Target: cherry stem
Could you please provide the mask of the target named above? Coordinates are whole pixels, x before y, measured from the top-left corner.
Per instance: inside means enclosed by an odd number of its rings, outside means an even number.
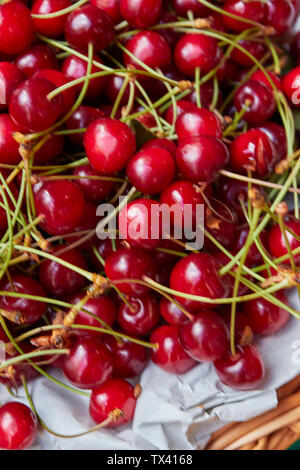
[[[79,0],[70,6],[55,12],[44,14],[37,14],[31,13],[31,17],[38,19],[48,19],[55,18],[60,16],[65,15],[80,7],[89,1],[87,0]]]

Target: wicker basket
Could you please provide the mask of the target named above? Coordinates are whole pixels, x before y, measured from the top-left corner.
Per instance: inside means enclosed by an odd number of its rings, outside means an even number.
[[[288,448],[300,438],[300,375],[282,387],[277,391],[278,401],[278,405],[276,409],[267,412],[246,422],[236,422],[230,423],[212,434],[211,438],[206,447],[207,450],[283,450]]]

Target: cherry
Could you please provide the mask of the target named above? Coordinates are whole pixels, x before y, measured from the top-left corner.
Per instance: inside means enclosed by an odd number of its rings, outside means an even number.
[[[270,0],[266,2],[266,9],[265,24],[273,27],[277,35],[282,35],[289,31],[292,27],[296,14],[294,6],[291,1],[281,0]]]
[[[129,300],[131,306],[132,304],[132,309],[124,303],[121,304],[118,311],[118,322],[122,329],[130,334],[137,335],[145,335],[151,331],[157,324],[159,320],[159,307],[157,299],[152,295],[147,294],[141,297],[130,297]]]
[[[175,29],[166,27],[167,28],[159,28],[159,34],[164,37],[164,38],[172,48],[176,46],[175,45],[178,40],[181,36],[181,33],[177,32]],[[177,17],[176,13],[167,10],[163,10],[160,15],[159,20],[156,24],[161,25],[169,23],[177,22]]]
[[[25,74],[14,64],[9,62],[0,62],[0,111],[6,110],[11,96],[13,92],[18,86],[21,82],[25,80],[26,78]]]
[[[186,16],[189,11],[193,12],[196,16],[201,17],[207,14],[207,8],[203,5],[198,2],[198,0],[171,0],[172,7],[173,7],[177,14],[177,15],[182,16]]]
[[[69,355],[66,357],[63,366],[63,372],[67,379],[74,385],[83,389],[90,389],[99,386],[111,377],[113,368],[112,361],[108,349],[96,338],[79,338],[71,345]]]
[[[61,135],[52,135],[42,146],[39,150],[35,152],[34,157],[34,164],[41,164],[48,163],[52,160],[59,156],[63,152],[64,144],[64,137]]]
[[[280,257],[288,253],[286,242],[284,235],[281,231],[280,226],[276,223],[271,229],[268,236],[268,244],[269,252],[276,258]],[[287,216],[284,220],[284,224],[293,232],[299,237],[300,235],[300,221],[292,216]],[[299,247],[300,243],[291,233],[285,230],[287,239],[288,239],[291,250]],[[300,263],[300,254],[294,256],[294,260],[298,266]],[[289,266],[290,262],[288,258],[284,263],[284,264]]]
[[[11,1],[0,5],[0,53],[15,55],[19,53],[32,43],[34,36],[34,27],[30,12],[30,10],[22,3],[18,1]]]
[[[176,117],[177,119],[184,113],[191,110],[192,111],[198,109],[195,105],[195,104],[189,101],[185,100],[177,100],[176,103],[177,113]],[[172,104],[167,110],[165,114],[165,120],[171,124],[173,123],[174,115],[174,110]]]
[[[107,81],[107,92],[110,103],[114,104],[124,83],[124,78],[117,75],[110,75]],[[121,106],[127,104],[129,99],[130,85],[129,87],[129,83],[125,88],[125,90],[122,97],[121,96],[120,104]]]
[[[98,238],[94,245],[96,249],[96,250],[104,260],[113,252],[113,248],[112,241],[109,237],[104,240],[99,240]],[[104,267],[103,266],[99,260],[95,255],[93,251],[90,254],[91,260],[93,264],[94,267],[98,269],[102,269]],[[115,240],[116,245],[116,249],[121,247],[120,243],[119,239]]]
[[[143,276],[147,276],[153,279],[155,275],[156,271],[151,255],[139,248],[134,247],[132,248],[121,248],[114,252],[113,252],[107,257],[105,265],[105,272],[107,276],[112,282],[124,279],[137,279],[141,280]],[[148,287],[134,282],[129,283],[117,283],[116,286],[123,292],[127,294],[140,296],[146,294],[149,289]]]
[[[185,325],[180,326],[179,331],[179,339],[186,352],[194,359],[203,362],[212,362],[223,356],[226,352],[228,348],[228,331],[226,326],[222,319],[218,314],[211,310],[205,310],[204,312],[200,312],[195,315],[192,321]]]
[[[237,253],[245,244],[249,231],[249,227],[247,226],[245,227],[241,227],[237,230],[234,238],[233,245],[235,247],[234,252]],[[252,265],[258,264],[263,261],[262,256],[255,244],[256,243],[252,243],[249,250],[247,255],[246,264],[251,266]],[[262,245],[265,246],[267,245],[268,235],[268,231],[264,230],[260,233],[259,238]]]
[[[105,296],[99,296],[101,297],[91,298],[86,302],[81,310],[76,314],[75,324],[86,325],[95,327],[100,328],[105,328],[102,322],[98,322],[97,318],[104,321],[108,325],[112,327],[115,321],[116,317],[116,306],[114,302],[111,297]],[[85,297],[85,292],[78,292],[68,299],[69,303],[76,304]],[[103,334],[96,331],[89,330],[85,330],[79,329],[78,333],[81,337],[86,336],[98,336]],[[91,313],[93,316],[89,315],[85,310]]]
[[[78,166],[73,170],[73,174],[80,177],[80,179],[75,180],[77,185],[79,186],[86,200],[96,203],[102,201],[110,192],[114,186],[114,183],[111,181],[100,180],[94,179],[89,179],[88,176],[100,176],[99,172],[98,172],[88,164],[86,165]]]
[[[9,402],[1,406],[0,411],[0,446],[2,449],[13,450],[20,450],[30,446],[34,441],[36,437],[38,428],[38,422],[36,417],[29,407],[19,402]]]
[[[290,317],[289,313],[283,308],[272,304],[263,298],[251,300],[245,303],[243,310],[246,315],[252,329],[254,333],[264,335],[269,335],[274,333],[281,329],[286,324]],[[282,292],[277,292],[276,297],[287,305],[290,305],[287,296]]]
[[[190,254],[184,258],[177,262],[171,273],[170,280],[170,288],[179,292],[207,297],[210,299],[221,298],[225,297],[228,293],[228,286],[218,274],[218,270],[220,266],[217,260],[212,255],[202,252],[195,254]],[[208,306],[205,302],[190,300],[183,297],[176,297],[184,306],[193,310]]]
[[[0,302],[1,308],[7,311],[14,311],[18,314],[20,314],[20,321],[26,323],[33,323],[43,316],[46,311],[46,303],[26,298],[8,296],[2,295]],[[1,290],[9,292],[15,292],[37,296],[46,297],[46,292],[40,283],[34,279],[26,275],[16,273],[11,276],[11,280],[5,279],[2,283]]]
[[[264,176],[272,172],[278,157],[275,148],[266,133],[259,129],[251,129],[248,131],[241,134],[233,140],[230,150],[230,165],[233,170],[244,173],[249,169],[257,175]]]
[[[65,36],[70,45],[76,49],[83,51],[88,50],[88,44],[92,43],[94,52],[96,53],[106,48],[112,41],[114,37],[114,27],[110,16],[103,10],[93,5],[88,4],[74,10],[67,16],[65,27]]]
[[[258,81],[262,83],[268,87],[271,91],[273,91],[273,87],[267,77],[271,78],[270,79],[278,90],[282,90],[282,85],[280,77],[277,76],[274,72],[266,71],[264,73],[260,70],[255,71],[251,77],[252,82],[253,81]]]
[[[161,11],[162,4],[162,0],[120,0],[120,10],[121,14],[126,21],[134,28],[141,29],[147,28],[156,24],[160,15]]]
[[[160,301],[160,311],[161,315],[165,320],[168,323],[173,326],[177,326],[184,325],[188,324],[190,322],[189,318],[185,315],[175,303],[170,301],[167,299],[162,297]]]
[[[220,250],[216,251],[213,251],[212,253],[219,263],[223,266],[227,265],[230,261],[230,258],[225,254],[221,251]],[[229,274],[226,274],[222,277],[225,279],[225,283],[228,284],[229,288],[228,291],[229,295],[233,295],[234,287],[234,283],[235,279]],[[249,292],[249,288],[246,286],[241,282],[238,289],[238,294],[236,295],[241,296],[246,294]],[[248,278],[247,279],[251,280],[251,277],[248,275],[244,277]],[[230,244],[233,244],[233,240],[232,243]],[[230,320],[229,323],[230,325]]]
[[[19,131],[19,129],[8,114],[0,114],[0,162],[6,164],[17,164],[21,159],[19,152],[19,146],[13,137],[13,133]]]
[[[224,5],[223,8],[225,12],[241,17],[243,21],[240,21],[225,14],[222,15],[222,20],[226,27],[231,30],[238,33],[252,27],[251,23],[244,20],[250,20],[259,23],[263,21],[265,13],[265,7],[264,2],[260,1],[253,1],[249,2],[241,0],[227,0]]]
[[[63,297],[66,295],[71,295],[84,287],[84,278],[74,270],[72,270],[55,261],[50,260],[46,260],[41,263],[39,274],[40,281],[49,293],[54,296]],[[66,245],[59,245],[54,248],[54,256],[60,259],[72,264],[75,268],[78,267],[83,269],[87,268],[86,262],[81,252],[77,249],[70,249],[61,253],[62,250],[68,246]]]
[[[203,134],[212,136],[220,138],[222,137],[222,128],[221,123],[218,117],[212,112],[208,110],[203,108],[199,109],[194,108],[183,113],[177,118],[175,128],[179,141],[187,139],[193,137],[198,137]]]
[[[194,77],[196,68],[199,67],[202,75],[204,75],[217,65],[221,57],[221,52],[218,46],[217,40],[204,34],[188,33],[183,36],[177,43],[175,48],[174,57],[176,65],[179,71],[187,76]]]
[[[264,132],[268,137],[276,150],[277,154],[277,160],[280,161],[285,158],[286,158],[287,154],[287,142],[286,135],[284,127],[276,123],[272,122],[266,122],[258,127],[258,129]]]
[[[58,235],[72,232],[80,221],[83,215],[84,205],[84,199],[80,188],[75,184],[67,180],[56,180],[43,183],[41,187],[35,195],[35,205],[37,215],[44,215],[44,219],[40,222],[40,226],[48,233],[52,235]]]
[[[240,201],[244,201],[243,202],[246,208],[248,204],[248,186],[247,182],[245,182],[229,178],[221,175],[218,181],[218,185],[216,197],[225,204],[226,204],[233,208],[237,214],[239,219],[244,219],[244,213]]]
[[[67,84],[70,80],[66,75],[59,71],[51,69],[43,69],[38,71],[34,74],[34,78],[43,78],[48,80],[52,83],[57,87]],[[76,98],[76,93],[74,87],[67,89],[61,93],[64,103],[64,115],[70,110],[74,103]]]
[[[153,362],[158,366],[170,373],[177,374],[182,374],[187,372],[197,364],[185,351],[179,341],[178,333],[180,329],[176,326],[164,325],[157,328],[152,334],[150,338],[150,342],[158,345],[157,349],[152,349],[150,354]]]
[[[70,130],[71,129],[79,129],[86,128],[90,123],[103,116],[103,112],[98,108],[93,107],[89,106],[80,106],[71,116],[66,123],[66,128]],[[68,137],[73,144],[79,146],[83,146],[83,141],[84,135],[82,132],[77,134],[70,134]]]
[[[143,150],[152,148],[156,148],[158,147],[163,149],[170,153],[175,159],[175,157],[177,148],[175,144],[170,140],[166,138],[156,138],[149,141],[143,146]]]
[[[216,361],[214,364],[215,370],[220,380],[226,385],[235,389],[242,390],[248,390],[255,389],[261,382],[264,376],[264,365],[262,359],[258,350],[254,344],[250,344],[243,347],[239,346],[236,355],[229,353]]]
[[[154,194],[159,193],[165,189],[170,184],[173,179],[175,171],[175,166],[174,159],[170,153],[161,147],[155,147],[149,148],[149,147],[141,150],[130,159],[126,171],[127,175],[132,185],[136,187],[138,191],[148,194]]]
[[[221,200],[214,199],[210,202],[210,206],[205,207],[205,223],[207,231],[223,246],[228,248],[232,246],[237,226],[237,216],[235,210],[231,207],[226,206]],[[215,248],[215,244],[208,239],[205,239],[205,245],[210,247]]]
[[[123,424],[131,422],[133,418],[137,399],[135,394],[134,387],[122,378],[115,378],[108,380],[100,386],[92,390],[89,411],[93,420],[98,424],[108,419],[110,413],[117,409],[122,411],[122,416],[116,420],[109,423],[106,427],[111,428],[119,426]]]
[[[145,127],[150,128],[150,129],[155,127],[157,125],[156,121],[154,117],[150,112],[147,112],[137,117],[137,120]],[[146,109],[142,106],[140,105],[138,106],[134,106],[133,111],[135,113],[137,113],[141,111],[143,111]]]
[[[272,91],[262,83],[257,81],[249,80],[243,85],[239,87],[234,97],[234,104],[238,112],[249,103],[248,108],[242,118],[249,124],[260,124],[268,120],[274,113],[276,109],[276,102]]]
[[[200,92],[200,98],[201,106],[204,108],[209,108],[212,102],[214,89],[213,86],[213,82],[210,80],[206,82],[202,84],[201,84],[199,92]],[[194,89],[186,96],[186,100],[190,101],[192,103],[197,104],[197,94],[195,89]],[[221,91],[219,91],[218,100],[218,104],[220,103],[221,93]],[[221,68],[219,68],[217,73],[221,74]],[[228,74],[226,69],[226,76],[229,78]],[[218,76],[219,81],[221,81],[219,75]]]
[[[300,107],[300,95],[299,91],[300,83],[300,66],[298,66],[293,69],[284,76],[283,81],[283,89],[285,94],[293,105],[297,107]]]
[[[245,50],[259,61],[266,53],[268,50],[266,44],[259,42],[248,40],[240,40],[237,44],[245,49]],[[237,48],[234,48],[231,54],[231,58],[238,64],[249,68],[253,65],[253,59],[243,51]]]
[[[120,22],[121,22],[122,18],[120,12],[120,5],[119,7],[120,0],[91,0],[90,3],[95,6],[103,10],[110,16],[112,21],[116,24]]]
[[[35,72],[45,69],[59,69],[59,64],[53,52],[49,47],[44,44],[36,44],[31,46],[25,50],[19,55],[15,58],[15,63],[19,69],[23,71],[27,76],[27,77],[31,77]],[[43,77],[51,81],[47,76]]]
[[[87,240],[82,240],[83,236],[87,234],[89,230],[94,232],[99,221],[97,214],[97,205],[87,201],[84,201],[84,209],[83,216],[71,235],[67,236],[64,236],[64,240],[70,243],[77,243],[81,250],[90,250],[94,244],[97,240],[97,234],[93,233]],[[84,234],[80,233],[75,236],[76,232],[85,232]]]
[[[67,18],[67,14],[51,18],[33,18],[35,29],[38,33],[47,37],[54,38],[58,38],[63,35],[65,27],[65,23]],[[70,0],[36,0],[33,4],[31,12],[36,15],[47,15],[68,8],[71,4]]]
[[[293,57],[295,61],[299,62],[300,50],[300,31],[298,31],[294,36],[291,46],[291,52]]]
[[[208,182],[212,181],[217,177],[219,170],[225,167],[229,159],[229,153],[227,148],[221,140],[211,135],[204,135],[193,138],[187,138],[180,143],[176,155],[176,161],[179,169],[185,178],[194,182]]]
[[[145,347],[123,338],[119,340],[112,335],[105,335],[104,339],[104,343],[111,354],[111,358],[113,363],[113,376],[121,378],[131,378],[140,374],[146,366],[148,359],[147,349]]]
[[[22,378],[25,377],[27,381],[34,379],[39,374],[38,371],[26,361],[19,362],[9,367],[4,371],[2,373],[0,377],[0,383],[7,387],[15,387],[22,385]],[[23,352],[26,353],[32,352],[34,349],[32,345],[28,342],[20,342],[19,345]],[[7,359],[10,359],[19,356],[19,352],[13,348],[7,355]],[[45,355],[43,358],[39,357],[32,358],[32,361],[36,363],[45,360]],[[3,341],[7,342],[11,341],[7,338],[3,337]],[[46,356],[46,361],[49,357],[51,356]]]
[[[154,70],[158,67],[163,69],[167,67],[171,61],[171,50],[169,45],[166,41],[163,36],[153,31],[148,30],[146,31],[142,31],[135,35],[127,42],[126,47],[129,51],[132,54],[146,65]],[[134,65],[135,68],[140,69],[142,68],[137,62],[126,53],[124,53],[124,62],[125,66]]]
[[[130,128],[126,124],[114,119],[108,118],[99,118],[88,126],[87,130],[84,137],[84,144],[87,155],[91,165],[102,174],[109,175],[121,170],[126,164],[130,157],[134,154],[136,146],[135,136]]]
[[[49,101],[47,95],[56,88],[51,82],[45,79],[31,78],[21,84],[16,88],[11,97],[9,104],[9,112],[13,120],[21,127],[27,131],[34,132],[42,131],[53,125],[58,118],[62,115],[64,104],[62,96],[58,95]]]

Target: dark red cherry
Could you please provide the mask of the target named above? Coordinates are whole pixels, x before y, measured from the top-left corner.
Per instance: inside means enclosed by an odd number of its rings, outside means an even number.
[[[177,32],[174,28],[165,27],[167,28],[159,28],[159,34],[162,35],[169,45],[173,48],[178,40],[181,36],[181,33]],[[159,20],[156,24],[160,25],[166,24],[174,22],[173,23],[177,21],[177,17],[176,13],[168,10],[163,10],[160,15]]]
[[[194,78],[196,68],[199,67],[202,75],[204,75],[217,65],[221,57],[221,53],[216,39],[203,34],[189,33],[183,36],[176,44],[174,55],[176,66],[181,73]]]
[[[37,215],[44,215],[44,219],[40,222],[40,226],[49,234],[54,235],[64,234],[72,231],[82,219],[84,207],[84,200],[83,195],[79,187],[75,184],[67,180],[49,181],[44,183],[35,195],[35,203]]]
[[[145,335],[151,331],[158,323],[160,314],[159,311],[159,305],[157,299],[153,295],[147,294],[141,297],[130,297],[128,300],[132,308],[124,303],[120,305],[117,318],[119,324],[123,330],[132,335]]]
[[[206,7],[197,0],[171,0],[171,4],[174,9],[179,16],[187,16],[187,13],[190,11],[194,13],[196,17],[201,17],[205,15],[208,11]]]
[[[174,142],[166,138],[156,138],[149,141],[143,146],[143,150],[152,148],[156,148],[158,147],[163,149],[170,153],[175,159],[175,157],[177,148]]]
[[[100,118],[89,125],[84,137],[84,144],[87,155],[91,165],[102,174],[109,175],[121,170],[126,164],[130,157],[134,154],[136,147],[135,137],[131,129],[126,124],[114,119],[108,118]]]
[[[96,234],[94,232],[100,219],[97,215],[97,205],[85,200],[84,203],[84,210],[83,215],[80,221],[74,229],[73,233],[68,236],[64,236],[65,241],[71,244],[76,242],[78,247],[82,250],[90,250],[98,239]],[[91,230],[92,234],[88,239],[84,240],[83,237],[88,234]],[[79,231],[78,235],[75,234]]]
[[[248,131],[241,134],[233,140],[230,150],[230,165],[233,170],[241,173],[245,173],[250,170],[255,174],[261,176],[265,176],[273,171],[275,164],[278,159],[278,155],[275,148],[266,133],[259,129],[251,129]]]
[[[111,75],[108,77],[107,84],[107,92],[110,103],[114,104],[124,83],[124,78],[117,75]],[[120,101],[120,105],[123,106],[127,104],[129,99],[130,88],[129,83],[125,88],[125,90],[122,96]]]
[[[247,55],[250,54],[259,61],[268,51],[267,45],[264,43],[245,39],[238,41],[238,45],[245,49],[249,54],[238,48],[234,48],[231,54],[231,59],[236,63],[241,66],[249,68],[253,66],[253,58]],[[232,78],[238,78],[236,76]]]
[[[105,265],[105,272],[107,276],[112,282],[124,279],[135,279],[142,280],[144,275],[152,279],[154,278],[156,271],[151,255],[139,248],[133,247],[135,248],[121,248],[114,252],[113,252],[107,257]],[[120,283],[119,282],[115,284],[121,291],[127,294],[141,296],[148,292],[149,288],[146,286],[133,282]]]
[[[34,157],[34,161],[35,165],[40,164],[48,163],[57,157],[63,152],[64,144],[64,135],[51,135],[51,137],[43,144],[39,150],[35,152]]]
[[[126,339],[122,338],[119,340],[112,335],[105,335],[104,339],[104,343],[109,351],[110,352],[113,364],[113,376],[121,378],[131,378],[140,374],[146,366],[148,359],[147,349],[145,347]]]
[[[39,274],[40,281],[49,293],[54,296],[63,297],[67,295],[71,295],[80,290],[84,285],[84,278],[76,272],[76,267],[83,269],[87,268],[86,262],[81,252],[77,249],[69,249],[66,251],[62,252],[68,245],[57,245],[54,250],[53,255],[58,258],[71,264],[74,266],[74,270],[66,267],[56,261],[46,260],[41,263]]]
[[[0,62],[0,111],[6,110],[11,96],[13,92],[18,86],[20,83],[26,79],[26,75],[14,64],[9,62]]]
[[[251,77],[252,82],[253,81],[258,81],[264,84],[265,85],[273,91],[274,89],[268,78],[268,76],[278,90],[282,90],[282,85],[280,77],[279,77],[273,72],[269,71],[265,71],[265,73],[260,70],[257,70]]]
[[[222,202],[230,207],[233,207],[238,216],[239,219],[244,220],[244,213],[240,201],[242,201],[247,209],[248,201],[248,186],[247,182],[245,182],[229,178],[222,175],[218,180],[218,184],[216,196]]]
[[[157,328],[152,334],[150,338],[150,342],[157,345],[157,349],[152,349],[150,354],[153,362],[166,371],[175,374],[182,374],[187,372],[196,365],[196,361],[187,354],[179,341],[178,332],[179,332],[179,328],[175,326],[165,325]]]
[[[74,10],[67,16],[65,27],[65,36],[70,45],[76,49],[83,51],[87,51],[89,42],[93,44],[93,49],[95,53],[99,52],[107,47],[112,41],[114,37],[114,27],[110,16],[103,10],[93,5],[88,4]]]
[[[103,116],[103,112],[98,108],[93,107],[89,106],[80,106],[71,116],[66,123],[66,128],[70,130],[75,129],[82,129],[87,127],[90,123]],[[73,144],[78,146],[82,146],[83,144],[84,133],[78,133],[74,134],[67,135],[68,137]]]
[[[221,123],[218,117],[212,112],[206,109],[202,108],[194,108],[183,113],[178,117],[175,128],[179,141],[187,139],[193,137],[198,137],[201,135],[211,135],[215,137],[222,138],[222,128]]]
[[[85,165],[79,166],[73,170],[73,174],[81,178],[74,180],[81,190],[86,200],[96,203],[102,201],[110,192],[114,186],[114,182],[98,179],[89,179],[90,175],[92,177],[102,176],[93,168],[89,164]]]
[[[228,207],[222,200],[218,200],[214,198],[210,203],[210,205],[205,207],[205,225],[208,232],[223,246],[228,248],[232,246],[234,237],[236,231],[238,219],[235,211],[232,207]],[[208,239],[205,239],[205,247],[215,249],[214,243]]]
[[[266,3],[266,9],[265,24],[273,27],[277,35],[281,36],[282,35],[289,31],[292,27],[296,14],[294,6],[291,1],[281,0],[268,0]]]
[[[170,184],[173,179],[175,171],[175,166],[174,159],[168,151],[160,147],[153,147],[151,148],[145,148],[141,150],[130,159],[126,171],[127,175],[130,181],[137,189],[139,191],[145,194],[156,194],[161,192]]]
[[[34,27],[30,11],[24,4],[18,1],[11,1],[0,5],[0,53],[13,55],[19,53],[32,43],[34,36]]]
[[[299,63],[300,51],[300,31],[299,31],[294,35],[293,40],[291,46],[291,52],[294,59],[297,63]]]
[[[134,28],[139,29],[144,29],[156,24],[158,20],[161,10],[162,4],[162,0],[120,0],[120,10],[121,14],[126,21]]]
[[[222,20],[226,27],[231,30],[237,32],[241,32],[247,29],[252,27],[252,24],[244,20],[252,21],[259,23],[263,22],[265,13],[265,2],[261,1],[251,1],[251,2],[240,0],[227,0],[223,7],[226,12],[236,16],[239,16],[243,21],[234,18],[224,13],[222,16]]]
[[[89,411],[92,418],[98,425],[109,418],[109,414],[115,410],[121,410],[123,415],[116,420],[109,423],[107,427],[111,428],[119,426],[132,421],[134,414],[137,399],[133,386],[123,379],[119,378],[114,378],[108,380],[103,384],[96,388],[94,388],[91,395]]]
[[[19,152],[19,145],[13,137],[13,132],[19,132],[20,130],[8,114],[0,114],[0,162],[4,164],[17,164],[21,159]]]
[[[57,87],[45,79],[30,78],[16,88],[11,97],[9,104],[9,112],[13,120],[22,128],[31,132],[38,132],[46,129],[53,125],[58,118],[62,115],[64,108],[64,104],[62,96],[58,95],[48,101],[47,95]]]
[[[243,347],[239,346],[235,356],[230,353],[217,360],[214,364],[215,370],[220,380],[226,385],[235,389],[242,390],[248,390],[255,389],[261,382],[264,376],[264,365],[260,354],[254,343]]]
[[[25,50],[19,55],[15,58],[15,63],[19,69],[23,71],[27,76],[27,77],[31,77],[35,72],[45,69],[59,69],[59,64],[54,53],[47,45],[43,44],[34,44]],[[52,80],[46,76],[44,77],[50,81]]]
[[[222,319],[218,314],[211,310],[205,310],[205,311],[197,313],[192,321],[185,325],[179,326],[179,339],[186,352],[193,358],[198,361],[205,362],[212,362],[223,356],[226,352],[229,344],[228,339],[228,331],[226,326]]]
[[[248,108],[242,118],[249,124],[260,124],[272,117],[276,109],[276,102],[272,91],[262,83],[250,80],[243,85],[239,87],[234,97],[234,104],[238,112],[249,102]]]
[[[175,303],[170,301],[167,299],[162,297],[160,303],[160,311],[161,315],[167,323],[168,323],[173,326],[177,326],[184,325],[188,324],[190,321],[189,319]]]
[[[170,280],[170,288],[179,292],[206,297],[210,299],[221,298],[226,297],[228,290],[228,285],[224,283],[224,279],[219,276],[218,271],[220,268],[219,262],[211,255],[203,252],[196,254],[190,254],[184,258],[177,262],[171,273]],[[177,296],[177,300],[182,303],[185,307],[192,309],[198,309],[202,307],[207,308],[207,303],[200,301],[192,300]]]
[[[7,311],[15,311],[20,313],[20,315],[23,319],[24,323],[34,323],[42,317],[46,311],[46,303],[30,299],[19,297],[8,296],[2,295],[0,302],[1,308]],[[1,290],[9,292],[17,292],[21,294],[33,295],[34,296],[46,297],[46,292],[40,283],[34,279],[26,275],[16,273],[10,276],[11,279],[2,281]]]
[[[281,231],[280,226],[276,223],[271,229],[268,236],[268,245],[270,253],[276,258],[286,255],[288,251],[284,234]],[[292,216],[288,216],[284,219],[284,223],[288,229],[289,229],[299,237],[300,237],[300,221]],[[300,242],[287,230],[285,230],[287,239],[288,239],[291,250],[297,249],[300,245]],[[294,256],[294,260],[298,266],[300,263],[300,254]],[[283,264],[290,265],[289,257]]]
[[[96,249],[96,250],[104,260],[113,252],[113,247],[112,240],[108,238],[105,239],[100,241],[98,238],[94,245]],[[93,266],[98,269],[103,269],[103,266],[99,260],[95,255],[93,251],[90,254],[91,259]],[[116,248],[120,248],[121,247],[120,240],[116,239],[118,240],[115,240]]]
[[[66,14],[51,18],[37,18],[33,17],[34,26],[36,31],[40,34],[52,38],[58,38],[63,35],[65,27],[65,23],[67,18],[67,14]],[[48,15],[62,10],[69,7],[71,4],[70,0],[37,0],[33,3],[32,10],[32,15]]]
[[[278,162],[279,161],[287,157],[287,140],[285,130],[283,126],[273,122],[267,122],[257,127],[267,135],[276,150]]]
[[[219,139],[211,135],[202,135],[194,138],[187,138],[179,144],[176,155],[176,162],[180,171],[184,177],[193,182],[212,182],[217,176],[219,171],[225,167],[229,159],[229,153],[225,144]]]
[[[221,251],[220,250],[216,251],[212,251],[213,256],[215,257],[222,267],[225,266],[230,262],[230,258],[225,254]],[[234,285],[234,281],[235,279],[229,274],[227,274],[223,276],[224,282],[229,285],[228,291],[228,295],[231,296],[233,295]],[[244,284],[240,282],[238,290],[238,296],[241,296],[246,294],[250,292],[248,287]],[[251,280],[251,278],[248,274],[247,276],[243,275],[249,280]],[[234,242],[233,240],[232,243]]]
[[[176,119],[177,119],[184,113],[191,110],[192,111],[196,109],[198,109],[195,105],[195,104],[189,101],[185,100],[177,100],[176,105],[177,110]],[[167,110],[165,114],[165,120],[171,124],[173,123],[174,115],[174,109],[172,105],[167,109]]]
[[[61,72],[57,70],[48,69],[44,69],[39,71],[34,74],[34,78],[43,78],[48,80],[52,83],[57,87],[63,86],[63,85],[67,84],[70,80],[66,75]],[[61,93],[64,103],[64,114],[66,114],[74,104],[76,97],[76,91],[74,87],[67,89]]]
[[[202,84],[201,84],[199,92],[200,92],[200,97],[201,107],[205,108],[209,108],[212,102],[214,90],[213,84],[212,80],[210,80],[206,82]],[[187,100],[195,104],[197,104],[197,94],[195,89],[193,89],[190,94],[187,95],[183,101]],[[221,97],[221,92],[219,89],[218,100],[218,104],[219,104]],[[220,70],[221,70],[219,67],[218,72],[221,73]],[[227,77],[230,78],[228,74],[227,73]],[[219,75],[218,77],[219,81],[220,81]],[[227,60],[226,63],[228,62]]]
[[[299,108],[300,106],[300,66],[294,68],[284,76],[283,81],[283,90],[285,94],[291,103],[295,106]]]
[[[233,243],[234,251],[236,253],[241,249],[242,249],[245,244],[246,240],[248,236],[249,228],[248,226],[244,227],[241,227],[236,231]],[[246,265],[253,265],[258,264],[263,261],[262,256],[254,242],[250,246],[246,260]],[[265,229],[260,233],[259,238],[263,247],[267,247],[268,233]]]
[[[68,356],[66,356],[63,366],[63,372],[67,379],[74,385],[83,389],[90,389],[98,386],[110,378],[112,374],[113,366],[109,351],[97,338],[78,338],[71,347]]]
[[[120,0],[91,0],[90,3],[95,6],[103,10],[110,16],[112,21],[116,24],[122,21],[122,17],[120,13]]]
[[[146,65],[154,70],[158,67],[163,69],[167,67],[171,61],[171,50],[169,45],[166,41],[163,36],[153,31],[146,30],[148,31],[142,31],[135,35],[127,42],[126,47],[129,51],[132,54]],[[124,53],[124,63],[127,67],[131,64],[140,70],[142,67],[135,60],[126,53]]]
[[[259,298],[248,301],[244,304],[243,309],[244,312],[254,333],[264,335],[269,335],[273,334],[282,328],[286,324],[290,317],[290,314],[284,308],[274,305],[263,298]],[[276,292],[276,297],[282,302],[288,306],[289,302],[287,296],[282,291],[277,293]]]
[[[34,441],[36,437],[38,429],[38,422],[36,417],[29,407],[20,402],[8,402],[0,407],[0,448],[8,450],[20,450],[30,446]]]

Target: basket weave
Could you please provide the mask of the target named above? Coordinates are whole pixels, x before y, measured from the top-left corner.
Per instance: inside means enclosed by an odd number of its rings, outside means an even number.
[[[211,437],[206,447],[207,450],[283,450],[289,447],[300,438],[300,375],[282,387],[277,390],[278,405],[275,409],[267,412],[246,422],[234,422],[228,424],[214,433]]]

